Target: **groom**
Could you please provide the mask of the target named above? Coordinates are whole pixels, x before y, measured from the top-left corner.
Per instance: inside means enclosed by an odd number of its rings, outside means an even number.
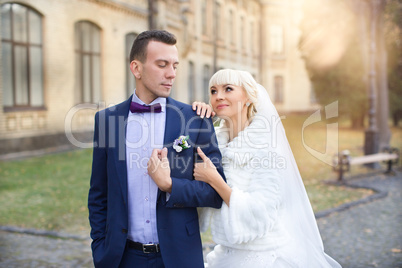
[[[178,59],[175,36],[165,31],[152,30],[141,33],[134,42],[130,54],[130,68],[136,80],[136,88],[133,95],[125,102],[97,113],[95,119],[93,161],[88,203],[91,231],[93,258],[96,267],[204,267],[203,263],[202,246],[199,231],[197,207],[209,207],[220,208],[223,199],[206,183],[194,180],[193,175],[193,168],[196,161],[196,148],[200,146],[209,158],[213,160],[220,174],[224,176],[220,162],[221,158],[211,120],[198,117],[190,106],[174,100],[169,96],[176,74]]]

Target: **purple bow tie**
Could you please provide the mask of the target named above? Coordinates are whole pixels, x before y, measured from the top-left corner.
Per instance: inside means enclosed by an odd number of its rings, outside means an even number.
[[[153,105],[143,105],[135,102],[131,102],[130,109],[131,112],[134,113],[143,113],[147,112],[156,113],[160,113],[161,111],[161,107],[160,103],[157,103]]]

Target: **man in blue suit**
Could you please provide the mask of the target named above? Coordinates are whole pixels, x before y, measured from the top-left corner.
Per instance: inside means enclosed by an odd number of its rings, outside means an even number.
[[[130,68],[136,79],[136,88],[133,95],[123,103],[98,112],[95,117],[93,161],[88,203],[91,231],[93,258],[96,267],[164,267],[168,268],[203,267],[202,246],[199,231],[197,207],[208,207],[221,208],[222,198],[206,183],[193,180],[193,166],[197,161],[196,148],[200,146],[214,164],[222,176],[221,157],[218,147],[211,119],[204,119],[197,116],[190,106],[179,102],[169,97],[179,63],[175,36],[165,31],[152,30],[141,33],[134,41],[130,55]]]

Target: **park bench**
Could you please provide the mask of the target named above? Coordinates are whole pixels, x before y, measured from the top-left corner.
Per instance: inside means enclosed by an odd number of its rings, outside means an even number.
[[[333,159],[333,170],[338,173],[338,181],[341,182],[343,181],[343,176],[345,172],[350,171],[350,166],[354,165],[369,164],[382,162],[387,164],[387,170],[384,172],[387,174],[391,174],[393,173],[392,169],[392,165],[399,163],[399,150],[396,148],[386,148],[380,153],[361,156],[351,157],[349,151],[347,150],[342,151],[340,154],[336,154]]]

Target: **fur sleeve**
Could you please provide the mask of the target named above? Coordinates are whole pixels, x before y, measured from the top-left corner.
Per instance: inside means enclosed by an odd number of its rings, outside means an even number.
[[[239,243],[245,243],[264,236],[274,227],[278,217],[278,212],[281,202],[281,198],[280,179],[275,170],[263,168],[259,168],[248,171],[251,182],[248,188],[243,190],[234,187],[230,199],[230,207],[223,203],[221,210],[222,219],[227,222],[223,224],[226,236],[229,242],[234,244]]]

